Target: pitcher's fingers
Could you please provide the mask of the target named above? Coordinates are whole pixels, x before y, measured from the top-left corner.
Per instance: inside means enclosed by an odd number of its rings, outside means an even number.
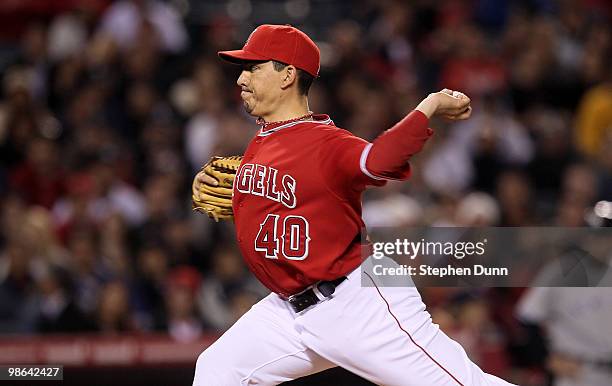
[[[473,108],[469,107],[468,108],[461,112],[453,113],[455,114],[446,113],[442,115],[446,119],[454,121],[459,120],[464,120],[470,117],[471,115],[472,109]]]
[[[457,107],[447,108],[441,109],[440,114],[443,115],[459,115],[467,111],[468,108],[470,108],[469,104],[467,105],[461,104],[463,105],[461,105]]]
[[[469,98],[465,97],[454,97],[456,96],[445,94],[449,96],[442,97],[442,103],[441,103],[443,111],[446,112],[447,110],[458,109],[462,110],[466,108],[470,103]]]
[[[467,99],[467,95],[459,91],[453,91],[452,95],[457,98],[459,98],[466,97]]]
[[[459,121],[464,119],[468,119],[472,114],[472,107],[468,105],[468,108],[458,112],[452,113],[445,112],[442,116],[442,117],[452,121]]]
[[[203,171],[197,175],[198,182],[205,184],[206,184],[213,186],[217,186],[218,184],[218,180],[213,177],[207,174]]]
[[[471,106],[468,106],[468,109],[464,111],[464,112],[457,116],[456,120],[462,120],[467,119],[471,116],[472,110]]]
[[[468,105],[471,101],[471,99],[465,94],[461,92],[456,91],[453,95],[460,99],[467,101]]]
[[[460,101],[464,104],[468,104],[472,101],[471,100],[467,95],[459,91],[453,91],[448,89],[444,89],[443,92],[453,97],[456,101]]]
[[[457,106],[458,108],[462,108],[464,109],[468,107],[471,103],[471,100],[464,94],[460,94],[457,98],[459,102]]]
[[[199,179],[200,175],[203,172],[199,172],[194,178],[192,184],[192,191],[193,195],[198,196],[201,183]]]

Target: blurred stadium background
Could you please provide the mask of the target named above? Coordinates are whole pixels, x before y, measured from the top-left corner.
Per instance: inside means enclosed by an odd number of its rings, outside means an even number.
[[[322,49],[322,73],[310,93],[312,111],[330,114],[336,124],[370,140],[410,111],[428,93],[444,87],[465,91],[473,100],[474,118],[455,125],[437,121],[435,137],[414,161],[415,176],[409,182],[367,192],[363,209],[368,225],[605,226],[612,217],[612,70],[611,2],[604,0],[493,0],[393,1],[271,0],[267,1],[125,0],[3,0],[0,4],[0,61],[2,94],[0,106],[0,363],[59,363],[67,366],[64,384],[190,385],[196,356],[266,292],[246,270],[237,251],[231,224],[217,224],[191,211],[191,178],[211,155],[241,154],[257,125],[243,111],[235,82],[240,70],[217,59],[216,50],[239,48],[256,24],[289,22],[310,34]],[[476,290],[428,288],[421,290],[435,321],[462,345],[483,369],[524,385],[547,385],[566,368],[547,359],[549,343],[541,329],[517,320],[516,305],[525,290],[520,288]],[[356,385],[368,383],[337,369],[292,385]],[[609,324],[601,326],[612,336]]]

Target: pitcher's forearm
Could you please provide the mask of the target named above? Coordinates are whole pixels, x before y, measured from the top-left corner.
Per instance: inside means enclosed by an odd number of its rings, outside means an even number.
[[[380,177],[395,178],[407,178],[408,160],[422,149],[425,143],[433,134],[433,130],[428,127],[429,120],[425,113],[419,110],[414,110],[390,129],[386,131],[374,140],[366,161],[367,169],[375,175]]]

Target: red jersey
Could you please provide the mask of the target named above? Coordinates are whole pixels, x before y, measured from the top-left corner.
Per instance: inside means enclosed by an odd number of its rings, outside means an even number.
[[[362,260],[361,232],[365,225],[361,217],[361,196],[367,185],[384,185],[385,180],[372,174],[366,167],[366,161],[371,144],[345,130],[336,127],[327,115],[315,115],[311,121],[297,121],[259,131],[247,148],[234,182],[233,207],[237,239],[246,263],[258,279],[272,291],[284,296],[289,296],[320,280],[333,280],[357,268]],[[406,178],[410,171],[408,164],[396,178]]]

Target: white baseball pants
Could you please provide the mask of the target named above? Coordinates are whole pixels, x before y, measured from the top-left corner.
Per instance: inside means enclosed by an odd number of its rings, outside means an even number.
[[[501,379],[484,372],[468,358],[462,347],[452,340],[433,323],[416,287],[362,287],[361,282],[361,270],[358,268],[348,276],[348,280],[340,284],[331,298],[296,314],[287,303],[275,294],[271,294],[255,305],[213,344],[198,357],[193,386],[275,385],[337,366],[342,367],[376,384],[391,386],[409,386],[446,385],[450,386],[511,385]]]

